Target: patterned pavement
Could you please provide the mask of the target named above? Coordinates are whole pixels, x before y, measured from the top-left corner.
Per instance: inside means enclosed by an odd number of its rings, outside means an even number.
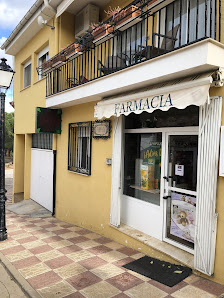
[[[131,297],[142,298],[147,297],[151,298],[174,297],[208,298],[217,297],[224,292],[224,286],[212,282],[196,276],[192,275],[177,285],[171,288],[138,274],[121,267],[121,266],[144,255],[136,251],[124,246],[83,228],[62,222],[53,217],[49,218],[31,218],[26,215],[17,215],[11,212],[7,211],[7,218],[8,240],[0,243],[0,250],[20,273],[41,296],[49,298],[57,297],[78,298],[84,297],[95,298],[106,298],[113,297],[120,298]]]

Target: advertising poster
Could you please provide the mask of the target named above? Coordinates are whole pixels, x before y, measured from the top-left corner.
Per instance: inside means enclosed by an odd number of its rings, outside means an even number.
[[[181,194],[172,192],[171,195],[171,219],[170,234],[171,234],[178,237],[188,241],[194,243],[195,231],[195,226],[196,204],[196,197]]]

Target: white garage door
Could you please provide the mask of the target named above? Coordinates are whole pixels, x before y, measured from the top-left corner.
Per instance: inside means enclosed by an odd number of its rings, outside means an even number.
[[[52,136],[48,137],[47,134],[34,134],[33,136],[31,154],[31,182],[30,195],[31,199],[35,201],[51,212],[53,212],[53,200],[54,178],[54,154],[52,148]]]

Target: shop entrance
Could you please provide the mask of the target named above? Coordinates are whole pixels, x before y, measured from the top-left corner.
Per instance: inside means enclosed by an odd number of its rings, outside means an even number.
[[[198,133],[195,129],[191,131],[166,133],[165,138],[166,147],[165,145],[164,180],[164,192],[163,196],[164,204],[164,222],[163,237],[164,241],[168,242],[188,251],[193,253],[195,232],[195,222],[197,199],[197,194],[196,190],[197,186],[197,168],[198,146]]]

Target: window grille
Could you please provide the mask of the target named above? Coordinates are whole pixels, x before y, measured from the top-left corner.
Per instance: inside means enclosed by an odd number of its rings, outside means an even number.
[[[91,173],[91,137],[92,127],[91,122],[82,122],[78,123],[71,123],[69,124],[69,128],[68,161],[68,170],[88,175],[92,174]]]
[[[45,149],[52,150],[53,138],[53,134],[47,133],[37,133],[32,135],[32,148]]]

